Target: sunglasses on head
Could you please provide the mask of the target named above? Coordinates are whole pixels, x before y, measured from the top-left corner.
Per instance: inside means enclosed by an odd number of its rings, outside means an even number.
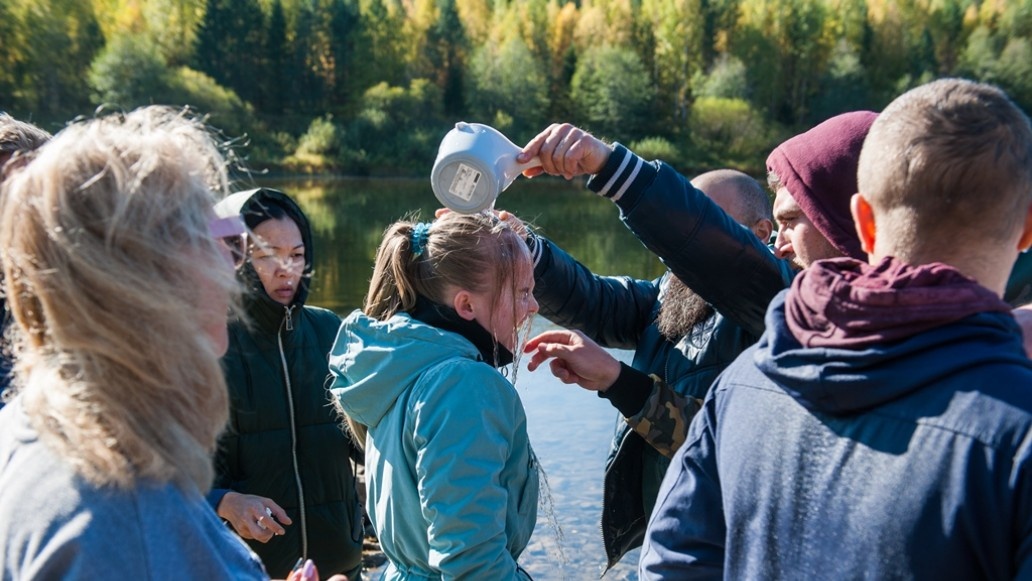
[[[209,230],[213,238],[220,242],[227,251],[227,256],[237,269],[244,263],[246,256],[247,231],[246,226],[240,216],[234,215],[221,218],[214,218],[209,221]]]

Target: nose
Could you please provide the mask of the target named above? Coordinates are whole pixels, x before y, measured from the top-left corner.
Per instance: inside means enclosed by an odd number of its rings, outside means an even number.
[[[780,259],[785,259],[791,254],[792,248],[783,230],[778,230],[774,243],[774,252],[776,257]]]
[[[294,257],[289,257],[287,258],[276,261],[276,267],[275,274],[279,277],[288,277],[303,270],[304,260]]]
[[[539,310],[539,305],[535,297],[531,293],[530,300],[528,312],[531,315],[537,314]]]

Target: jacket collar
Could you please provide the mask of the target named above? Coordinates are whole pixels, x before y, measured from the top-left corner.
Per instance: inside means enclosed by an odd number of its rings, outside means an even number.
[[[286,306],[271,299],[263,290],[249,292],[244,299],[245,310],[253,325],[265,333],[274,334],[282,330],[289,331],[293,330],[294,322],[303,303],[296,300],[290,305]]]
[[[491,364],[495,367],[501,367],[511,364],[514,358],[513,354],[501,344],[494,340],[490,333],[477,322],[464,319],[452,308],[419,296],[414,307],[407,312],[413,318],[427,324],[440,329],[457,333],[467,339],[475,346],[484,362]]]

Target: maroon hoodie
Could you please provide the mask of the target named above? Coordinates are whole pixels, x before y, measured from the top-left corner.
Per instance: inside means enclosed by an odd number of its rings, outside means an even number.
[[[857,180],[858,161],[863,142],[878,114],[868,111],[856,111],[832,117],[811,129],[786,141],[773,150],[766,161],[767,171],[775,173],[815,228],[838,250],[846,256],[866,260],[854,227],[850,210],[850,199],[858,191]]]
[[[950,323],[980,312],[1010,312],[1011,307],[992,291],[948,265],[941,263],[913,266],[891,257],[886,257],[874,265],[848,258],[839,258],[818,261],[795,277],[785,302],[786,322],[792,335],[805,347],[860,348],[906,338],[926,330]]]

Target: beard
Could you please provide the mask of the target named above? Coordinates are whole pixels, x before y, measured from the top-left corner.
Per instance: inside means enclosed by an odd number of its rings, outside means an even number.
[[[704,299],[687,286],[676,276],[671,275],[664,293],[657,318],[657,326],[660,333],[669,340],[676,343],[691,332],[697,325],[710,317],[714,310]]]

